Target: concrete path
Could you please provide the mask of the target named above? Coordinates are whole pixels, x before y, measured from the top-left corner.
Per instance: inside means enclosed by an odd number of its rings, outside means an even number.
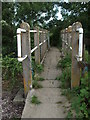
[[[44,64],[44,70],[41,74],[41,78],[42,76],[45,80],[39,83],[42,84],[43,88],[35,90],[32,90],[32,92],[29,92],[27,97],[25,106],[22,114],[22,118],[65,118],[67,114],[68,109],[70,108],[70,104],[67,100],[66,97],[61,95],[60,83],[61,82],[54,79],[61,74],[61,70],[56,68],[58,62],[60,58],[60,53],[58,49],[53,47],[53,49],[52,47],[48,53],[47,53]],[[35,105],[30,102],[31,100],[31,96],[34,96],[32,95],[36,95],[41,102],[41,104],[37,105]]]

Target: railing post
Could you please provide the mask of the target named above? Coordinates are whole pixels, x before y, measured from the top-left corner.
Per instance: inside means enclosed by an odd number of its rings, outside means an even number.
[[[67,37],[68,39],[67,34],[68,34],[67,31],[67,27],[65,30],[65,50],[66,54],[68,51],[68,47],[66,43],[67,43]]]
[[[45,53],[47,51],[47,47],[48,43],[47,40],[45,43]],[[46,41],[47,39],[47,30],[45,30],[45,39]]]
[[[76,56],[77,54],[78,56],[78,50],[79,46],[78,42],[79,44],[79,32],[77,32],[77,29],[82,27],[81,23],[77,22],[73,24],[72,27],[72,61],[71,74],[71,88],[78,86],[79,86],[80,82],[80,68],[78,64],[78,62]]]
[[[71,54],[72,46],[72,26],[69,26],[68,29],[68,43],[69,51]]]
[[[24,88],[25,96],[26,96],[28,92],[32,87],[32,78],[31,63],[31,50],[30,35],[30,27],[28,23],[23,22],[20,26],[21,28],[26,30],[26,32],[24,33],[22,32],[21,36],[22,34],[22,56],[28,55],[26,56],[28,56],[22,63],[23,67],[23,71],[24,83]]]
[[[65,33],[66,35],[65,30],[64,28],[63,33],[63,51],[65,55],[66,50],[65,52],[65,46],[66,48],[65,43]]]
[[[40,37],[40,41],[43,43],[43,30],[41,28],[42,33],[41,31]],[[43,44],[41,46],[41,61],[43,58]]]
[[[45,50],[45,41],[44,43],[45,37],[45,30],[43,30],[43,43],[44,41],[43,48],[43,56],[44,58]]]
[[[40,64],[40,53],[39,40],[39,28],[37,27],[35,28],[37,32],[35,33],[34,34],[34,46],[37,46],[38,47],[36,51],[35,49],[35,62],[38,64]]]
[[[50,41],[49,30],[47,34],[48,44],[48,50],[50,50]]]

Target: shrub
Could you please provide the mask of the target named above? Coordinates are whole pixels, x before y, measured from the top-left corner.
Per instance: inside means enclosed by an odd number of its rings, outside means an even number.
[[[17,62],[19,61],[15,58],[11,58],[11,55],[7,55],[3,58],[2,59],[2,77],[4,81],[9,81],[10,85],[10,88],[12,88],[16,85],[14,84],[18,84],[19,83],[19,79],[18,81],[20,74],[22,77],[22,66],[20,62]]]

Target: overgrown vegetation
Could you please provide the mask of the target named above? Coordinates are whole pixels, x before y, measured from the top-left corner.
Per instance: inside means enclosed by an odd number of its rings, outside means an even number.
[[[38,97],[34,95],[33,97],[32,95],[31,103],[36,104],[40,104],[41,103],[38,99]]]
[[[84,71],[84,73],[83,77],[81,76],[80,82],[80,86],[72,89],[70,88],[71,84],[70,86],[71,80],[71,63],[70,56],[68,53],[63,59],[59,61],[58,66],[58,67],[62,67],[62,75],[57,77],[56,79],[61,81],[61,86],[63,89],[64,87],[63,92],[62,94],[68,96],[66,97],[70,100],[71,104],[71,109],[68,113],[67,119],[68,118],[72,118],[73,116],[73,110],[74,110],[76,114],[75,115],[74,117],[79,118],[90,118],[90,94],[89,95],[90,91],[90,83],[89,78],[88,76],[90,75],[90,71]],[[85,59],[87,63],[88,61],[88,53],[89,52],[85,51]]]
[[[61,81],[61,87],[64,88],[70,88],[71,84],[71,55],[70,54],[66,54],[66,56],[59,61],[57,65],[57,67],[63,68],[62,69],[62,73],[60,77],[59,75],[56,79]]]
[[[34,74],[36,72],[37,73],[41,73],[43,70],[44,66],[41,64],[36,64],[34,60],[32,60],[32,67],[34,71]]]
[[[7,85],[6,88],[7,90],[7,86],[9,89],[12,89],[17,85],[21,87],[22,86],[21,82],[22,84],[22,66],[20,62],[17,62],[19,61],[15,58],[12,58],[12,54],[8,55],[6,55],[6,56],[2,58],[2,77],[3,81],[9,82],[8,83],[8,87]]]
[[[57,65],[57,67],[59,67],[63,69],[67,67],[70,67],[71,65],[71,54],[67,53],[69,54],[65,54],[67,55],[59,61]]]

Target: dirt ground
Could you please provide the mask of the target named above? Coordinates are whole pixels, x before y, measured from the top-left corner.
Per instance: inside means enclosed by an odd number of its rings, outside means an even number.
[[[13,103],[13,100],[17,93],[19,89],[17,87],[11,91],[7,91],[2,89],[2,116],[2,120],[8,120],[12,118],[14,120],[14,118],[21,118],[23,107],[24,109],[24,102],[16,104],[17,103]],[[2,88],[4,87],[5,83],[3,82],[2,81],[3,85]]]

